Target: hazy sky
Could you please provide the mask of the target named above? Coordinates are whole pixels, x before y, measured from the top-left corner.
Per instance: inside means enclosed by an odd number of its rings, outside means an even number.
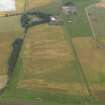
[[[15,0],[0,0],[0,11],[12,11],[16,10],[15,4]]]

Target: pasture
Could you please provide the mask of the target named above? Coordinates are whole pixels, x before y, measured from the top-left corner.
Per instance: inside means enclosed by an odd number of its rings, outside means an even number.
[[[64,27],[68,27],[68,31],[69,31],[71,37],[87,36],[91,36],[92,35],[91,31],[87,18],[85,11],[84,11],[87,6],[92,4],[96,3],[97,0],[60,0],[62,1],[62,5],[63,4],[70,1],[74,3],[77,8],[77,14],[75,15],[71,15],[67,17],[66,18],[63,16],[65,18],[66,26]],[[67,22],[71,19],[72,19],[72,23]]]

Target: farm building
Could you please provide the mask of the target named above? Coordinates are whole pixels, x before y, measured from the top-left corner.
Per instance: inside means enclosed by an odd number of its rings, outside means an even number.
[[[0,0],[0,11],[15,11],[16,10],[15,1],[16,0]]]
[[[68,3],[65,3],[62,7],[63,12],[68,15],[76,14],[77,13],[77,9],[74,3],[70,2],[66,2]]]

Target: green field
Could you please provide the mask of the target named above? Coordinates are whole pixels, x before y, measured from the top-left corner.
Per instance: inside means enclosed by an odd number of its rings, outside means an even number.
[[[87,11],[89,15],[89,17],[91,24],[92,27],[94,32],[94,35],[97,41],[104,45],[105,43],[105,28],[104,30],[105,24],[105,8],[101,8],[95,5],[92,6],[87,9]]]
[[[4,102],[0,105],[9,105],[12,102],[16,104],[21,104],[21,100],[23,102],[22,105],[26,103],[30,102],[29,105],[32,103],[37,103],[40,105],[104,105],[105,103],[104,98],[105,94],[105,76],[104,67],[105,69],[104,62],[105,64],[104,57],[105,49],[100,49],[96,48],[96,42],[92,39],[93,37],[86,14],[85,8],[99,0],[61,0],[57,0],[59,1],[54,1],[50,3],[46,1],[46,4],[43,3],[35,9],[38,10],[55,15],[60,14],[60,17],[63,22],[62,26],[58,26],[46,24],[33,27],[29,29],[22,48],[12,79],[8,84],[4,92],[0,98],[0,102]],[[0,33],[5,31],[10,32],[13,30],[16,32],[15,36],[20,36],[23,30],[20,25],[19,21],[20,17],[13,17],[8,19],[6,18],[0,18]],[[72,1],[77,5],[78,11],[76,15],[66,16],[61,10],[60,6],[64,3],[70,1]],[[68,23],[70,18],[74,19],[72,23]],[[6,100],[9,104],[4,103]],[[4,27],[8,27],[6,31]],[[104,25],[102,23],[102,30]],[[101,11],[103,15],[104,11]],[[97,26],[93,25],[98,29]],[[100,31],[103,33],[105,31]],[[41,0],[38,1],[41,2]]]

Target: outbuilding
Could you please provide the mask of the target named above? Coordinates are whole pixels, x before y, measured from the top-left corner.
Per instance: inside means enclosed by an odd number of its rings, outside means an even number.
[[[63,12],[68,15],[72,15],[77,13],[77,9],[76,5],[72,2],[69,2],[65,3],[62,7]]]

